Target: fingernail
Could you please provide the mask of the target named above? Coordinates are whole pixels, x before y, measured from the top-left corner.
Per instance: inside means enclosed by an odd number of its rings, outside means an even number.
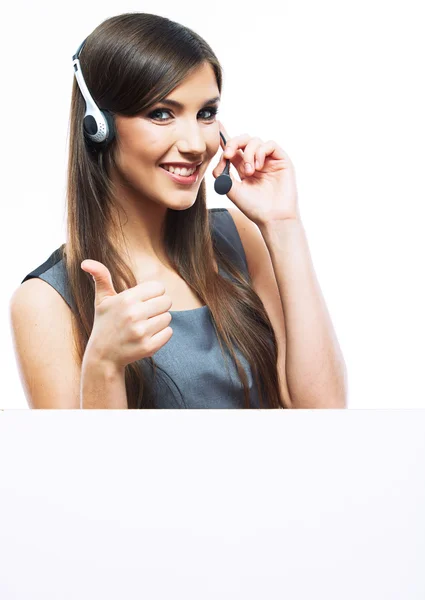
[[[251,171],[252,168],[250,163],[245,163],[245,169],[247,172]]]

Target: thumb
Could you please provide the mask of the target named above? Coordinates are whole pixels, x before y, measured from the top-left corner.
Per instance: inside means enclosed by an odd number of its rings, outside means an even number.
[[[98,305],[105,297],[117,295],[117,293],[114,288],[110,272],[104,264],[98,261],[90,259],[82,261],[81,266],[82,270],[92,275],[95,283],[95,304]]]

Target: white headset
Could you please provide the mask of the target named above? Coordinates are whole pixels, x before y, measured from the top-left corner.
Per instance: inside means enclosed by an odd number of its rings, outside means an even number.
[[[87,38],[86,38],[79,47],[75,55],[72,57],[75,77],[86,104],[86,109],[83,123],[84,135],[95,147],[104,148],[115,138],[115,131],[114,118],[111,112],[105,109],[101,110],[96,104],[88,89],[83,76],[79,59],[80,54]]]

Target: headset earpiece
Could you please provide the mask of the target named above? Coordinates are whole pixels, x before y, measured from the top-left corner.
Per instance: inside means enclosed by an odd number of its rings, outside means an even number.
[[[101,110],[97,108],[94,110],[87,110],[83,120],[83,127],[86,138],[97,147],[100,143],[104,146],[112,141],[115,136],[115,128],[113,115],[107,110]]]
[[[82,49],[86,41],[84,40],[73,57],[74,74],[78,85],[86,104],[86,109],[83,121],[83,129],[85,137],[93,148],[104,149],[114,138],[116,133],[113,115],[107,109],[102,110],[98,107],[90,93],[84,79],[81,69],[79,58]]]

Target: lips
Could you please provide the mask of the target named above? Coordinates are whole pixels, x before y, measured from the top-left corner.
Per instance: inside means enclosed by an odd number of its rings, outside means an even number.
[[[201,165],[198,165],[196,169],[193,174],[189,176],[185,176],[179,175],[176,174],[166,170],[162,165],[160,165],[160,169],[161,167],[167,175],[169,177],[177,183],[183,184],[190,185],[196,182],[197,181],[200,168]]]

